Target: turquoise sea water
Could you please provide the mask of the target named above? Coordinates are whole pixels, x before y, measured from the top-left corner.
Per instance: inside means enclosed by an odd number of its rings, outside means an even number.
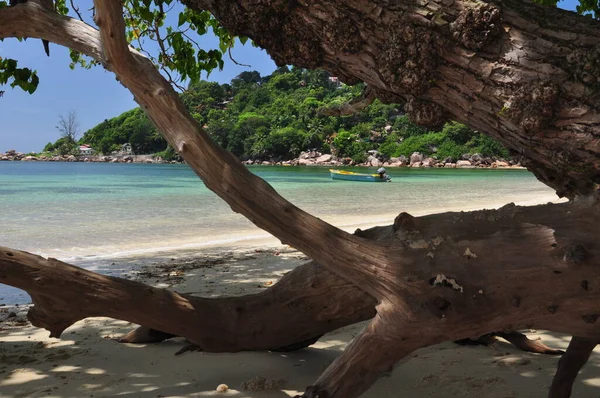
[[[267,236],[265,232],[257,228],[242,216],[232,212],[226,204],[204,186],[199,178],[185,165],[73,163],[0,162],[0,245],[85,265],[122,256],[145,255],[152,252],[194,248],[217,244],[232,244],[253,237]],[[520,202],[542,197],[554,199],[552,191],[540,183],[525,170],[434,169],[388,169],[393,179],[392,183],[370,183],[334,181],[329,178],[328,167],[257,167],[249,169],[265,179],[283,196],[298,206],[338,226],[347,227],[363,224],[389,224],[397,214],[403,211],[420,214],[447,209],[461,209],[497,206],[513,201]],[[7,290],[0,284],[0,298],[7,295]]]

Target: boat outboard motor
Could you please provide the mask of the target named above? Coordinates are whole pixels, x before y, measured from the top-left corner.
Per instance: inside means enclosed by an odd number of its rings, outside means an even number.
[[[380,167],[377,171],[381,179],[385,179],[387,181],[391,181],[391,178],[386,174],[386,170],[384,167]]]

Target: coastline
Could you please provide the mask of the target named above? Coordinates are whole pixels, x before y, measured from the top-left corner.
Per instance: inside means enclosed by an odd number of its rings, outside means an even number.
[[[310,385],[360,331],[366,323],[355,324],[327,334],[311,347],[295,352],[245,352],[234,354],[215,354],[190,352],[177,356],[173,354],[185,346],[186,341],[178,337],[158,344],[121,344],[114,341],[136,326],[129,323],[106,318],[88,318],[68,328],[60,339],[49,338],[47,331],[32,327],[25,318],[26,306],[14,308],[0,308],[0,375],[1,396],[6,398],[50,396],[55,397],[110,397],[118,395],[141,397],[198,397],[214,396],[248,398],[286,398],[301,394],[306,385]],[[380,398],[401,394],[417,398],[436,397],[544,398],[559,357],[526,353],[499,339],[490,346],[459,346],[449,342],[416,351],[397,365],[392,373],[380,379],[363,397]],[[202,256],[186,257],[149,264],[125,276],[158,286],[206,297],[228,296],[260,292],[272,285],[285,273],[307,260],[303,255],[289,248],[275,245],[269,249],[223,248],[205,251]],[[585,398],[597,397],[600,384],[593,374],[595,366],[600,366],[600,352],[596,349],[575,385],[573,395]],[[546,345],[566,349],[570,336],[540,331],[526,331],[530,338],[541,338]],[[218,393],[216,387],[223,384],[228,386],[228,392]],[[7,311],[14,312],[14,316],[6,319]]]
[[[205,253],[232,250],[251,251],[257,249],[270,249],[282,246],[279,240],[268,233],[252,225],[247,225],[231,233],[204,237],[198,236],[184,238],[176,236],[169,240],[136,242],[131,246],[104,246],[90,247],[73,252],[60,253],[56,252],[50,253],[36,251],[35,254],[45,257],[52,257],[68,263],[107,275],[119,277],[130,274],[144,265],[204,256]],[[391,224],[400,212],[406,212],[414,216],[421,216],[438,213],[467,211],[498,208],[512,201],[517,205],[529,206],[553,202],[557,203],[566,201],[566,199],[559,199],[552,193],[534,196],[524,193],[508,198],[500,197],[496,200],[473,200],[468,203],[452,204],[441,202],[439,206],[430,206],[426,208],[420,208],[413,205],[401,208],[394,212],[382,212],[380,207],[376,207],[371,214],[320,216],[325,221],[349,233],[353,233],[358,228],[362,229]],[[29,296],[22,291],[8,286],[0,286],[0,304],[26,304],[31,302]]]
[[[356,162],[350,158],[339,158],[331,154],[324,154],[315,151],[301,152],[298,158],[284,161],[272,160],[245,160],[241,161],[244,165],[277,166],[305,166],[336,167],[353,167],[428,168],[462,168],[466,169],[473,168],[496,169],[526,169],[514,160],[499,159],[491,157],[484,157],[479,154],[465,154],[459,159],[439,159],[435,157],[425,157],[418,152],[412,153],[410,157],[403,156],[387,159],[383,157],[376,151],[371,151],[369,155],[364,162]],[[132,164],[185,164],[185,161],[171,160],[166,160],[154,154],[145,154],[137,155],[127,154],[105,155],[59,155],[27,154],[11,150],[6,153],[0,153],[0,161],[35,162],[117,163]]]
[[[286,398],[301,393],[339,354],[365,324],[357,324],[334,331],[309,348],[293,353],[253,352],[233,354],[212,354],[189,352],[179,356],[173,355],[186,344],[183,339],[174,339],[158,344],[119,344],[114,340],[136,327],[130,323],[107,318],[88,318],[68,328],[60,339],[49,338],[47,331],[31,326],[26,319],[27,306],[0,306],[0,352],[1,396],[6,398],[47,396],[58,397],[108,397],[118,395],[141,397],[184,397],[229,396],[240,398]],[[473,398],[482,396],[495,398],[518,397],[542,398],[546,395],[558,358],[522,352],[501,340],[488,347],[457,346],[450,342],[419,350],[401,362],[390,375],[379,380],[363,397],[378,398],[402,394],[419,398],[431,397],[452,398],[459,396]],[[81,260],[103,271],[184,293],[213,297],[249,294],[262,291],[278,281],[282,275],[308,260],[304,255],[266,235],[193,248],[131,254],[116,258]],[[595,351],[575,386],[574,395],[585,398],[597,397],[600,382],[590,374],[600,363],[600,352]],[[357,219],[336,217],[328,220],[350,232],[358,228],[389,224],[397,214],[381,213],[360,224]],[[495,208],[506,204],[503,198],[485,203],[470,203],[466,206],[446,206],[424,209],[407,209],[413,216],[445,211],[465,211],[474,208]],[[541,337],[546,345],[565,349],[570,336],[538,331],[527,331],[530,338]],[[553,198],[549,195],[523,196],[517,205],[543,204]],[[214,390],[221,384],[227,384],[230,390],[221,394]]]

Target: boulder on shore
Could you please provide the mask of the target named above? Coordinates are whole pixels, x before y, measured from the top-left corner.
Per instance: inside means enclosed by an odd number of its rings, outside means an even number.
[[[459,168],[473,168],[476,167],[472,165],[470,161],[466,160],[458,160],[456,163],[456,167]]]
[[[429,157],[429,158],[424,159],[421,164],[421,167],[425,167],[427,168],[432,167],[438,162],[434,159]]]
[[[330,154],[324,154],[320,156],[315,160],[317,164],[322,164],[328,162],[330,162],[332,159],[332,155]]]
[[[423,157],[419,152],[415,152],[411,155],[410,160],[410,166],[413,167],[413,164],[418,163],[416,162],[421,163],[423,159]],[[420,166],[415,166],[418,167]]]
[[[366,164],[367,166],[376,167],[380,167],[381,163],[375,156],[371,155],[367,158]]]

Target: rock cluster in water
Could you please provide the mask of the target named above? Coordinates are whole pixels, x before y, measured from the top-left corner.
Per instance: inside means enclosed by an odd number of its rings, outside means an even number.
[[[417,152],[413,153],[410,157],[403,156],[386,159],[381,156],[377,151],[371,150],[366,161],[362,163],[356,163],[350,158],[339,158],[330,154],[323,154],[317,151],[302,152],[297,159],[279,162],[261,161],[247,160],[243,164],[252,165],[278,165],[301,166],[343,166],[384,167],[441,168],[522,168],[519,163],[511,160],[498,159],[494,157],[484,157],[479,154],[464,154],[460,160],[456,161],[450,158],[442,159],[438,159],[434,157],[425,157],[421,154]]]
[[[373,149],[364,163],[357,163],[349,158],[339,158],[330,154],[323,154],[317,151],[302,152],[297,159],[277,162],[273,161],[249,160],[242,162],[247,165],[271,165],[294,166],[347,166],[380,167],[443,168],[521,168],[518,162],[490,157],[484,157],[479,154],[464,154],[460,160],[456,161],[450,158],[440,159],[433,157],[425,157],[416,151],[409,157],[403,156],[386,159]],[[58,155],[50,156],[25,154],[14,150],[9,150],[4,153],[0,153],[0,161],[42,161],[65,162],[92,162],[115,163],[182,163],[175,161],[168,161],[152,155],[117,155],[113,156],[69,155]]]
[[[26,154],[13,150],[9,150],[4,153],[0,153],[0,161],[40,161],[63,162],[91,162],[114,163],[182,163],[175,161],[169,161],[165,160],[160,157],[155,157],[152,155],[124,155],[106,156],[84,155],[52,155],[54,156],[38,155],[34,156],[30,154]]]

